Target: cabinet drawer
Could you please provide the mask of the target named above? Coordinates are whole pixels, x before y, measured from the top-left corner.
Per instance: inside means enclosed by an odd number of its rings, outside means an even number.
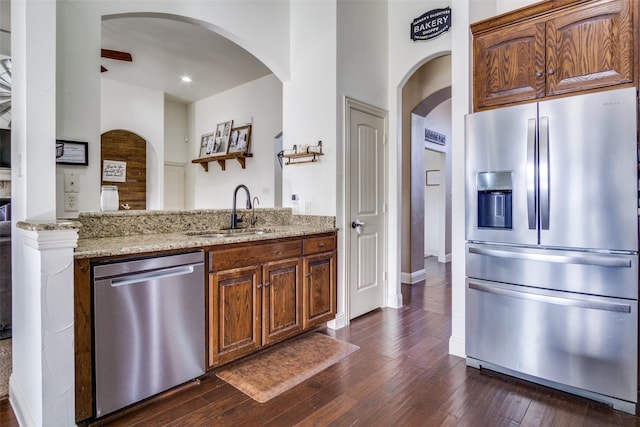
[[[260,264],[265,262],[297,257],[301,256],[301,240],[293,240],[279,241],[267,243],[249,243],[238,246],[216,249],[210,253],[210,271],[220,271],[235,268]]]
[[[331,251],[335,250],[336,246],[336,239],[335,235],[330,235],[332,236],[328,236],[306,239],[303,242],[303,252],[305,255]]]

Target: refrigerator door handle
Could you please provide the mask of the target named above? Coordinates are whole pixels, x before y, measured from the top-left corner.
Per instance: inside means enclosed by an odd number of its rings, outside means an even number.
[[[540,128],[539,132],[540,136],[539,145],[539,175],[540,197],[540,214],[541,230],[549,230],[549,220],[550,216],[549,203],[549,117],[540,117]]]
[[[536,261],[570,264],[577,264],[599,266],[604,267],[631,268],[631,261],[627,258],[618,258],[606,255],[590,254],[563,254],[559,255],[539,253],[523,252],[488,248],[468,247],[469,253],[503,258],[518,259]]]
[[[616,312],[621,313],[631,313],[631,306],[627,304],[599,301],[572,299],[555,296],[537,294],[501,288],[486,284],[473,282],[469,279],[468,284],[469,288],[479,291],[498,295],[535,301],[550,304],[599,310]]]
[[[536,219],[536,208],[535,167],[535,143],[536,123],[536,119],[534,118],[528,120],[527,136],[527,159],[526,168],[527,202],[528,228],[533,230],[537,228]]]

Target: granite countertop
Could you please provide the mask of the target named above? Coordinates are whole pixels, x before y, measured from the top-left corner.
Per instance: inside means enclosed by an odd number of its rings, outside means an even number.
[[[237,230],[225,230],[229,225],[231,210],[154,211],[122,211],[107,213],[86,212],[80,214],[77,220],[80,224],[78,243],[74,253],[75,259],[100,257],[209,247],[233,243],[259,241],[323,233],[335,231],[335,217],[306,215],[293,215],[290,208],[264,208],[253,211],[245,210],[238,210],[238,214],[244,214],[247,224],[249,216],[255,213],[257,221],[254,229],[249,227]],[[203,235],[224,233],[224,236],[207,237]],[[251,230],[262,233],[250,234]],[[240,235],[236,234],[245,231]]]
[[[222,237],[204,237],[200,234],[208,234],[215,233],[220,230],[207,230],[125,236],[82,239],[79,239],[74,255],[76,259],[141,253],[207,247],[233,243],[259,241],[282,238],[302,236],[336,231],[336,227],[297,225],[279,225],[281,226],[258,227],[253,230],[265,232],[261,234],[244,234],[237,236],[230,235]],[[249,228],[242,231],[252,231]]]
[[[17,228],[32,231],[48,231],[77,230],[78,236],[77,246],[74,252],[74,258],[79,259],[200,248],[236,243],[295,237],[337,231],[334,216],[294,215],[290,208],[266,208],[254,210],[238,210],[238,214],[244,214],[248,219],[251,215],[256,214],[256,226],[233,230],[225,230],[229,225],[231,210],[225,209],[178,211],[151,211],[81,212],[75,220],[34,221],[21,221],[16,224]],[[213,236],[205,237],[206,234],[226,234],[222,236]]]

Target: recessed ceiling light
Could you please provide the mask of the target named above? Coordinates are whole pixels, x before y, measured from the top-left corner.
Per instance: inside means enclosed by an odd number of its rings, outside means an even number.
[[[182,78],[180,79],[184,82],[188,83],[192,81],[190,77],[189,76],[185,76],[181,77]]]

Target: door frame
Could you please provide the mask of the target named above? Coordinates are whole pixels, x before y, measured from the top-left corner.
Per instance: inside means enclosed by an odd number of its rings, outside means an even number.
[[[388,264],[388,252],[387,248],[389,224],[388,219],[388,212],[389,208],[388,193],[389,145],[388,141],[389,123],[388,111],[344,95],[343,112],[343,135],[344,147],[342,159],[343,183],[343,209],[339,211],[342,216],[344,248],[344,256],[338,258],[344,261],[344,265],[339,265],[344,286],[342,287],[344,304],[344,324],[337,327],[345,326],[350,323],[350,296],[351,282],[348,269],[351,261],[350,253],[353,242],[350,223],[351,201],[351,186],[349,161],[351,150],[350,128],[351,120],[351,110],[357,110],[381,118],[384,122],[383,149],[383,169],[382,174],[383,180],[383,205],[384,225],[381,243],[384,259],[383,264],[383,307],[386,302],[389,293]]]

